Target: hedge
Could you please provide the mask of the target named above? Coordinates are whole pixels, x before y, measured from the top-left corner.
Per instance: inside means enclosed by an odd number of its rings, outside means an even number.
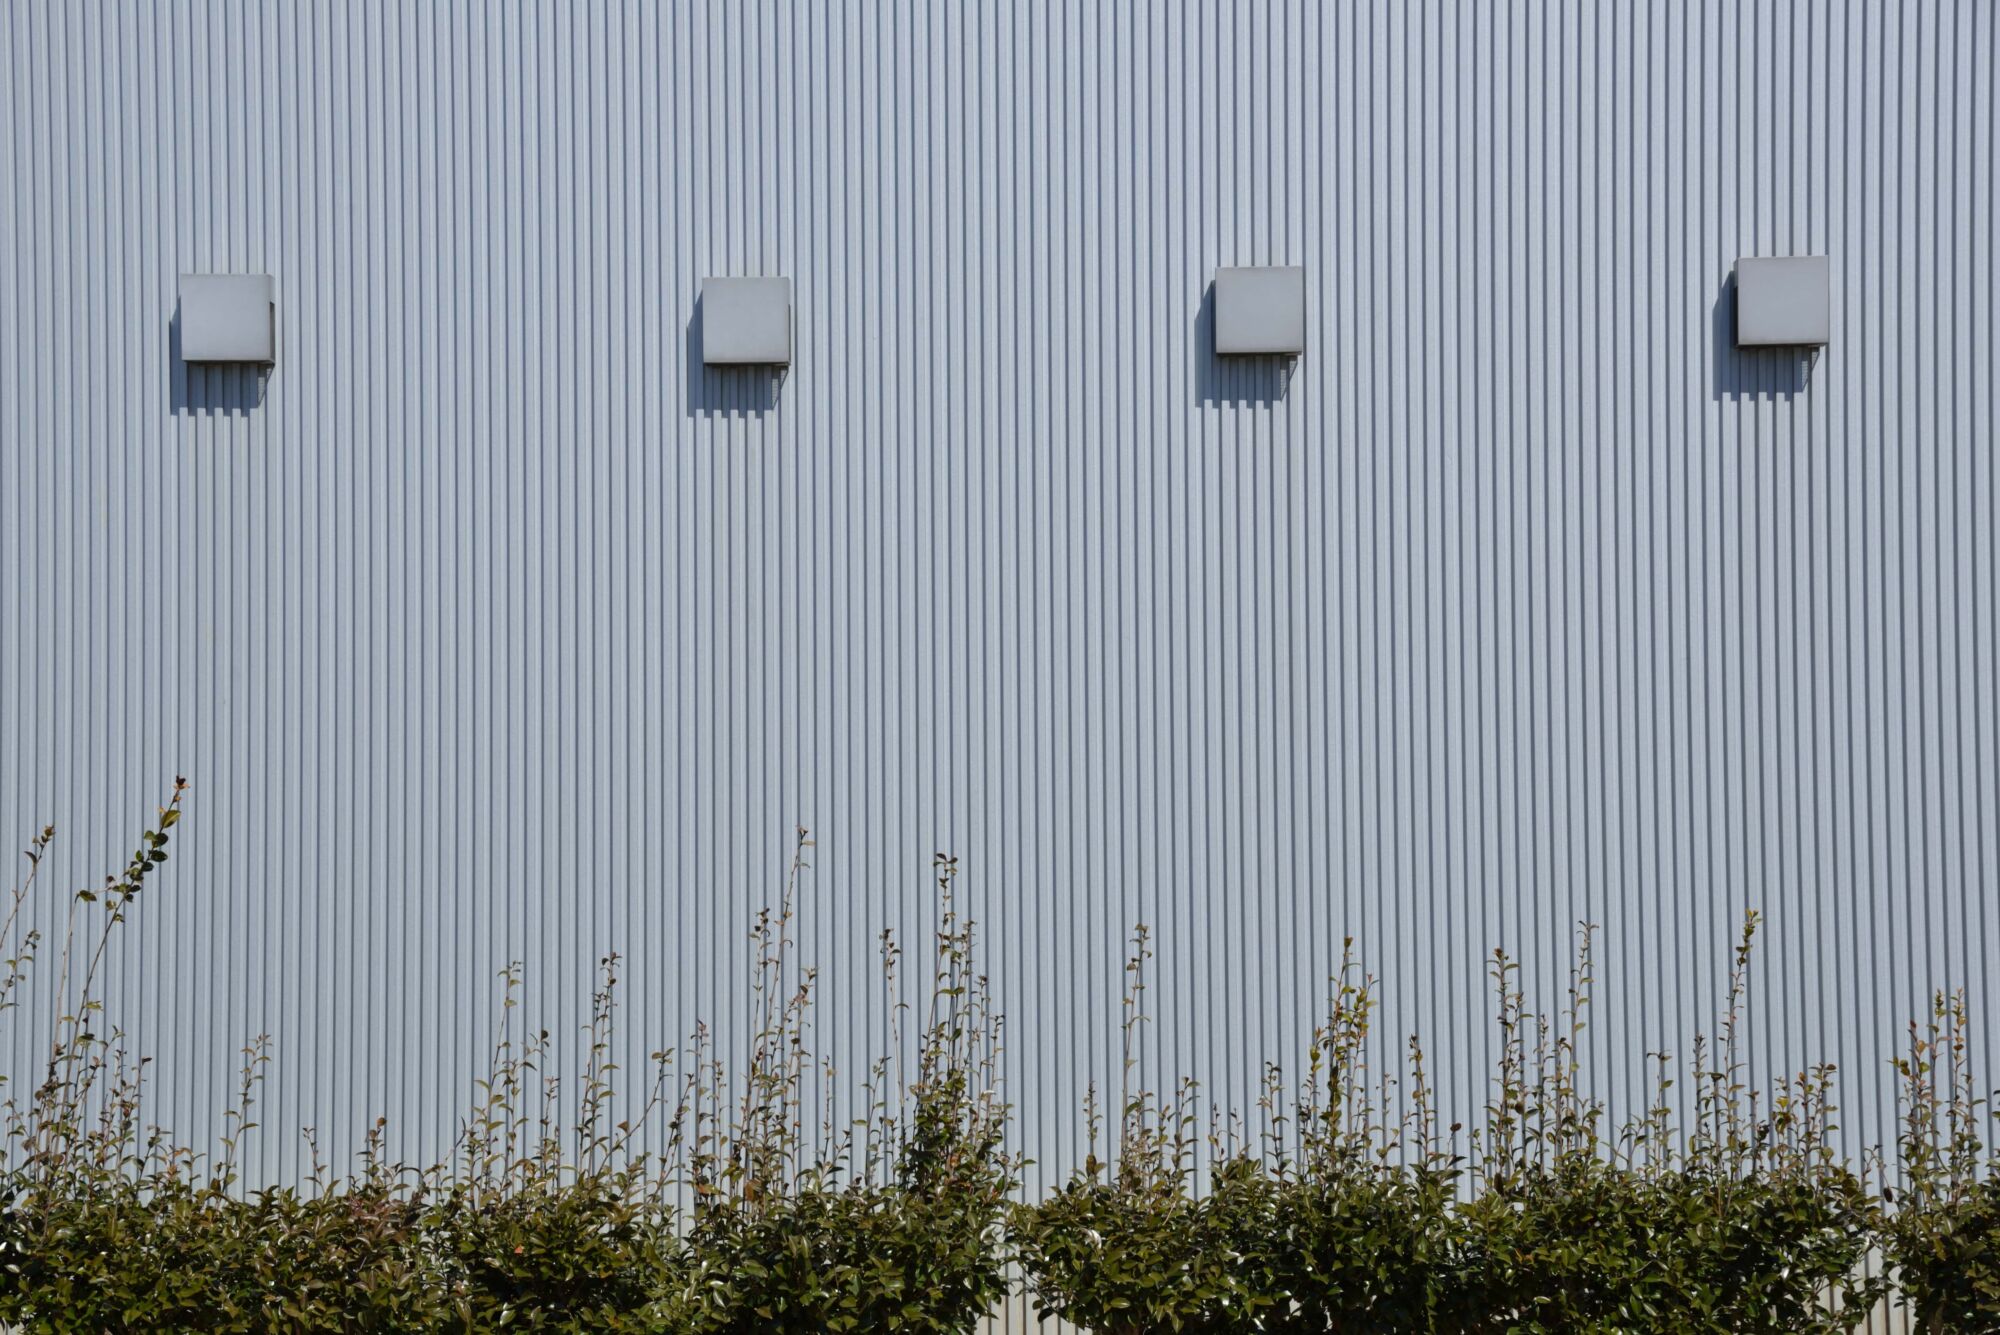
[[[1491,960],[1500,1055],[1479,1125],[1441,1127],[1421,1047],[1410,1041],[1408,1100],[1367,1070],[1376,985],[1347,955],[1296,1086],[1272,1066],[1253,1144],[1232,1120],[1201,1128],[1192,1083],[1159,1094],[1132,1086],[1152,948],[1142,927],[1127,967],[1125,1079],[1108,1137],[1096,1090],[1084,1107],[1091,1155],[1053,1191],[1027,1202],[998,1079],[1000,1022],[955,898],[956,859],[936,860],[940,923],[913,1076],[900,1081],[883,1060],[865,1074],[863,1122],[809,1136],[807,1022],[817,982],[793,960],[792,923],[810,842],[801,831],[783,893],[754,926],[756,1035],[742,1070],[727,1069],[699,1030],[683,1067],[657,1052],[639,1115],[613,1123],[619,959],[601,960],[582,1079],[561,1115],[550,1111],[549,1036],[502,1033],[450,1155],[426,1167],[392,1162],[380,1122],[345,1176],[316,1165],[302,1188],[248,1188],[237,1166],[269,1055],[261,1039],[248,1046],[219,1154],[201,1157],[139,1121],[145,1066],[103,1020],[98,975],[109,942],[166,857],[187,789],[179,780],[121,872],[74,898],[57,962],[57,995],[81,998],[50,1034],[48,1064],[33,1091],[8,1091],[0,1161],[0,1321],[33,1331],[622,1331],[671,1332],[970,1331],[1017,1284],[1044,1314],[1099,1332],[1834,1332],[1852,1330],[1892,1288],[1927,1332],[2000,1332],[2000,1184],[1970,1053],[1965,994],[1941,994],[1897,1065],[1904,1111],[1894,1163],[1849,1164],[1834,1149],[1832,1067],[1759,1088],[1738,1059],[1755,915],[1745,921],[1715,1042],[1696,1042],[1691,1124],[1673,1126],[1665,1057],[1652,1106],[1617,1125],[1584,1091],[1581,1038],[1592,986],[1590,929],[1582,927],[1566,1005],[1554,1017],[1530,1013],[1508,957]],[[54,830],[41,831],[1,932],[0,1013],[13,1013],[44,944],[22,921]],[[504,1010],[514,1010],[520,973],[503,977]],[[882,966],[893,976],[900,954],[885,935]]]

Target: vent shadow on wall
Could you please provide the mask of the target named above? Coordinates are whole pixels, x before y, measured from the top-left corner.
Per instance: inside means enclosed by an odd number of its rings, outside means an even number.
[[[190,414],[243,413],[261,405],[267,372],[276,360],[276,317],[275,280],[268,274],[182,274],[179,280],[177,305],[168,325],[168,380],[171,411]]]
[[[790,281],[784,277],[704,277],[684,333],[686,412],[689,417],[761,414],[774,410],[793,355],[793,318]]]
[[[1721,286],[1711,312],[1712,387],[1715,400],[1789,398],[1805,392],[1820,350],[1830,342],[1830,264],[1827,256],[1741,257]]]
[[[1721,286],[1711,309],[1711,384],[1716,400],[1794,396],[1806,390],[1819,350],[1829,344],[1831,331],[1830,261],[1821,256],[1741,257]],[[1195,313],[1192,345],[1196,398],[1203,404],[1271,405],[1283,400],[1307,338],[1306,287],[1303,266],[1226,266],[1218,268]],[[275,280],[267,274],[183,274],[168,331],[170,406],[176,413],[237,413],[262,405],[266,374],[277,361]],[[690,417],[765,413],[774,410],[794,353],[794,322],[790,279],[771,276],[705,277],[684,330],[686,410]]]

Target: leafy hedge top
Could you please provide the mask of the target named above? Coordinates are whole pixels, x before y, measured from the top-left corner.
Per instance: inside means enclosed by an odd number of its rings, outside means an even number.
[[[1134,1034],[1144,1019],[1150,939],[1138,928],[1124,995],[1126,1062],[1106,1161],[1097,1091],[1084,1108],[1093,1151],[1078,1172],[1044,1199],[1012,1205],[1024,1162],[1007,1148],[1008,1108],[999,1095],[1000,1020],[954,897],[956,859],[935,860],[941,918],[912,1077],[884,1058],[866,1072],[862,1121],[809,1136],[807,1022],[817,979],[795,959],[791,929],[811,841],[801,831],[780,897],[752,928],[756,1032],[743,1070],[727,1070],[699,1028],[684,1065],[657,1051],[637,1115],[613,1122],[619,959],[602,960],[573,1107],[565,1116],[546,1031],[518,1037],[508,1018],[450,1156],[429,1167],[393,1162],[379,1121],[350,1174],[336,1179],[318,1158],[306,1189],[242,1190],[236,1165],[269,1054],[262,1038],[248,1045],[219,1155],[202,1158],[138,1119],[145,1066],[103,1022],[97,978],[109,939],[163,861],[187,791],[180,780],[120,874],[73,898],[56,968],[57,995],[79,998],[55,1023],[42,1082],[0,1104],[0,1321],[44,1331],[969,1331],[1006,1292],[1013,1265],[1041,1310],[1101,1332],[1830,1332],[1851,1330],[1888,1286],[1862,1264],[1877,1249],[1923,1330],[2000,1332],[2000,1178],[1980,1130],[1988,1113],[1970,1066],[1965,995],[1941,996],[1900,1063],[1904,1113],[1894,1191],[1834,1154],[1831,1066],[1760,1088],[1739,1059],[1745,975],[1758,920],[1746,919],[1716,1041],[1697,1040],[1692,1125],[1671,1125],[1665,1057],[1651,1108],[1618,1126],[1583,1091],[1580,1042],[1594,984],[1587,927],[1560,1014],[1531,1014],[1507,956],[1491,959],[1501,1051],[1481,1125],[1439,1128],[1421,1046],[1408,1043],[1409,1113],[1367,1064],[1376,994],[1349,949],[1296,1087],[1271,1066],[1256,1145],[1228,1120],[1201,1131],[1192,1083],[1158,1094],[1135,1086]],[[10,1013],[43,944],[21,921],[54,829],[37,835],[1,931],[0,1014]],[[504,974],[502,1015],[516,1011],[520,971]],[[885,933],[881,965],[893,981],[901,952]],[[664,1133],[660,1157],[637,1150],[649,1126]],[[1197,1192],[1197,1158],[1214,1166]]]

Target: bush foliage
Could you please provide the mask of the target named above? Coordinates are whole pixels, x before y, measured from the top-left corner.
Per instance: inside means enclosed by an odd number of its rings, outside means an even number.
[[[1738,1054],[1745,981],[1757,919],[1745,920],[1718,1040],[1696,1042],[1694,1122],[1684,1133],[1672,1127],[1664,1056],[1653,1107],[1609,1131],[1603,1106],[1582,1094],[1581,1044],[1592,984],[1590,931],[1584,928],[1563,1014],[1529,1014],[1510,959],[1496,953],[1492,964],[1501,1044],[1491,1101],[1463,1156],[1450,1149],[1463,1127],[1440,1129],[1420,1047],[1409,1045],[1410,1112],[1398,1118],[1390,1081],[1371,1081],[1366,1062],[1374,985],[1347,962],[1313,1044],[1308,1077],[1294,1094],[1273,1069],[1264,1100],[1265,1143],[1252,1150],[1228,1134],[1209,1133],[1209,1178],[1198,1192],[1192,1089],[1159,1103],[1143,1090],[1124,1099],[1114,1167],[1095,1156],[1048,1198],[1017,1208],[1011,1233],[1039,1311],[1099,1332],[1425,1332],[1563,1335],[1573,1332],[1838,1332],[1856,1329],[1891,1286],[1867,1264],[1876,1249],[1934,1331],[2000,1330],[1993,1283],[1993,1167],[1972,1131],[1979,1106],[1963,1068],[1963,1001],[1913,1042],[1902,1158],[1911,1193],[1895,1213],[1833,1149],[1832,1067],[1817,1068],[1762,1092],[1748,1086]],[[1136,940],[1125,1003],[1128,1063],[1150,956],[1143,931]],[[1924,1092],[1937,1050],[1958,1054],[1947,1090]]]
[[[1965,995],[1941,996],[1899,1063],[1904,1115],[1895,1161],[1858,1171],[1835,1154],[1831,1067],[1758,1088],[1737,1055],[1755,915],[1746,921],[1717,1038],[1695,1044],[1690,1125],[1674,1126],[1664,1055],[1653,1106],[1617,1126],[1584,1091],[1581,1039],[1594,985],[1587,927],[1560,1014],[1531,1014],[1507,956],[1491,960],[1500,1042],[1490,1099],[1477,1128],[1442,1127],[1416,1040],[1401,1064],[1409,1089],[1368,1069],[1375,984],[1347,959],[1296,1085],[1270,1068],[1255,1143],[1230,1119],[1201,1124],[1192,1083],[1156,1095],[1137,1080],[1151,944],[1140,927],[1125,977],[1125,1071],[1109,1132],[1095,1090],[1084,1111],[1093,1151],[1073,1175],[1039,1200],[1016,1202],[1024,1162],[1007,1148],[1008,1110],[999,1093],[1000,1020],[975,961],[974,928],[954,907],[955,859],[936,860],[940,918],[910,1075],[888,1057],[865,1073],[865,1118],[846,1128],[806,1106],[816,1066],[806,1036],[816,977],[795,959],[791,929],[810,843],[802,832],[780,897],[752,929],[756,1030],[743,1068],[728,1069],[698,1029],[682,1065],[658,1052],[635,1116],[613,1121],[619,959],[602,960],[577,1087],[565,1103],[548,1034],[516,1031],[517,969],[502,979],[502,1033],[447,1159],[427,1167],[394,1163],[380,1122],[344,1176],[320,1162],[301,1188],[246,1188],[238,1167],[268,1055],[262,1039],[248,1045],[219,1153],[201,1157],[140,1120],[145,1065],[105,1021],[97,990],[108,943],[167,855],[186,789],[180,780],[121,872],[73,898],[59,951],[21,924],[54,830],[40,832],[0,933],[0,1013],[11,1011],[37,964],[54,963],[56,996],[76,999],[55,1022],[39,1083],[6,1093],[0,1199],[0,1322],[36,1332],[315,1331],[963,1332],[973,1330],[1018,1279],[1041,1312],[1098,1332],[1830,1332],[1853,1330],[1892,1283],[1926,1332],[2000,1332],[2000,1181],[1970,1060]],[[885,933],[881,964],[893,988],[901,954]],[[899,1011],[886,1047],[905,1052]]]
[[[248,1048],[221,1155],[206,1161],[139,1122],[143,1065],[129,1060],[116,1030],[101,1035],[97,977],[109,939],[166,854],[186,789],[180,781],[123,873],[73,899],[57,994],[81,998],[57,1023],[45,1077],[28,1098],[7,1100],[0,1205],[0,1322],[48,1332],[496,1331],[777,1332],[970,1330],[1005,1291],[1002,1221],[1019,1169],[1002,1144],[1007,1112],[997,1095],[999,1022],[974,963],[974,929],[953,907],[954,860],[937,862],[941,909],[929,1014],[914,1041],[914,1078],[892,1080],[886,1058],[869,1075],[869,1118],[856,1128],[805,1127],[806,1023],[815,978],[792,959],[797,890],[810,844],[802,832],[780,901],[753,928],[758,1029],[744,1070],[727,1071],[698,1031],[688,1071],[676,1078],[672,1052],[655,1053],[650,1091],[637,1116],[613,1122],[618,957],[602,960],[572,1115],[561,1117],[549,1034],[502,1035],[450,1158],[426,1167],[391,1162],[379,1122],[349,1176],[337,1179],[318,1165],[306,1189],[241,1190],[236,1166],[268,1055],[261,1039]],[[1,937],[13,948],[0,979],[0,1008],[11,1008],[41,942],[16,928],[54,830],[39,835]],[[520,975],[504,975],[503,1011],[515,1011]],[[668,1146],[658,1157],[636,1148],[650,1129]],[[882,959],[894,982],[898,948],[885,934]]]

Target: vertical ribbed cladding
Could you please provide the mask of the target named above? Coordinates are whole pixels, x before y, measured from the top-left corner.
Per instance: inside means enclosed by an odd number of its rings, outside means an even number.
[[[379,1112],[411,1155],[441,1150],[493,1037],[500,967],[525,962],[524,1017],[573,1039],[597,955],[625,952],[633,1058],[704,1018],[741,1035],[750,916],[777,890],[796,823],[819,837],[800,935],[825,989],[818,1037],[851,1079],[883,1040],[874,934],[900,929],[916,995],[934,849],[959,851],[1013,1033],[1008,1080],[1041,1181],[1076,1161],[1086,1085],[1117,1087],[1121,941],[1143,919],[1160,949],[1141,1072],[1155,1087],[1184,1072],[1241,1108],[1265,1059],[1297,1064],[1345,934],[1384,980],[1383,1056],[1420,1029],[1454,1108],[1477,1110],[1490,1051],[1481,953],[1505,944],[1552,1000],[1581,918],[1602,924],[1595,1069],[1627,1109],[1644,1094],[1643,1056],[1714,1024],[1729,936],[1748,905],[1770,919],[1752,998],[1763,1070],[1838,1059],[1851,1145],[1891,1135],[1895,1031],[1934,984],[1965,980],[1992,1014],[1980,965],[2000,947],[1995,644],[1995,15],[1983,4],[1511,4],[978,5],[88,6],[30,0],[0,17],[0,832],[61,825],[37,921],[59,934],[62,892],[100,875],[177,769],[196,782],[172,871],[119,950],[111,1011],[155,1064],[152,1111],[199,1144],[213,1139],[235,1049],[262,1029],[276,1041],[252,1175],[295,1176],[301,1123],[341,1155]],[[1835,335],[1803,390],[1730,346],[1724,283],[1739,253],[1830,254]],[[176,273],[214,267],[277,275],[280,362],[264,383],[170,359]],[[1210,359],[1203,294],[1218,263],[1304,263],[1310,348],[1288,377]],[[689,343],[700,276],[738,271],[793,279],[797,356],[774,393],[752,374],[704,369]],[[46,990],[10,1017],[11,1069],[34,1069],[56,1008]]]

